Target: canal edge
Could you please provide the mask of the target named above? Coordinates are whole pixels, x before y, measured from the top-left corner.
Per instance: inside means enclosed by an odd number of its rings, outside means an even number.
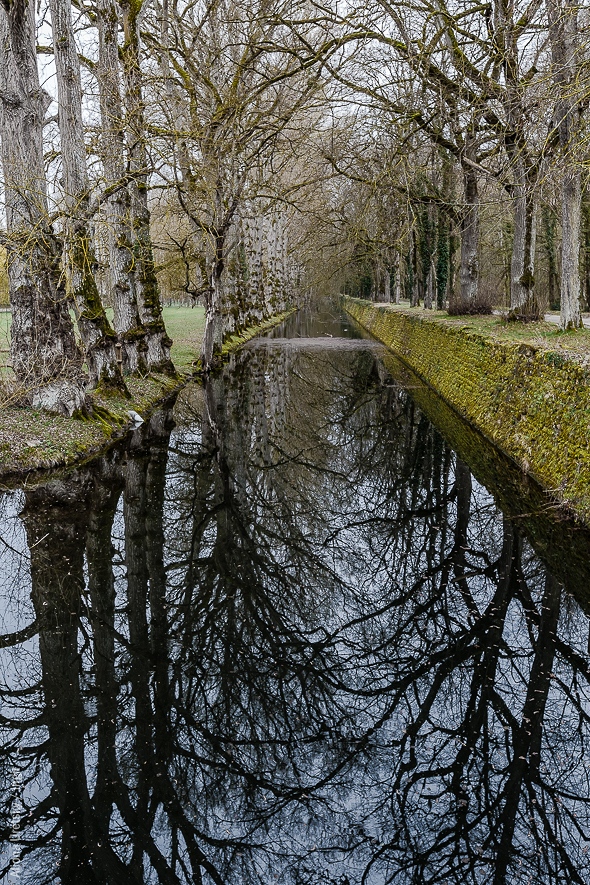
[[[17,460],[7,465],[0,462],[0,483],[2,489],[7,489],[25,480],[36,482],[47,474],[77,467],[105,453],[135,430],[137,419],[128,413],[136,413],[142,420],[146,420],[166,403],[172,401],[183,388],[200,377],[198,360],[192,366],[192,371],[173,379],[163,375],[151,375],[138,380],[132,392],[132,398],[115,404],[110,401],[99,401],[94,408],[94,415],[88,418],[39,415],[48,421],[47,428],[42,427],[29,435],[34,436],[26,451],[26,459]],[[247,327],[239,333],[228,336],[223,345],[221,357],[224,361],[249,341],[279,325],[299,309],[294,307]],[[50,459],[45,456],[46,444],[49,440],[57,450]],[[2,448],[7,448],[5,443],[0,446],[0,460],[2,455]],[[129,379],[131,387],[135,379]]]
[[[342,306],[349,315],[400,359],[460,416],[514,462],[572,515],[590,525],[590,370],[552,350],[520,342],[506,341],[433,317],[354,298],[342,296]]]

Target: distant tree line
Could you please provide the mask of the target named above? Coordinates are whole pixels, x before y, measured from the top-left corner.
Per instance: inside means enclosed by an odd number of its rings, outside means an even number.
[[[547,307],[560,308],[562,329],[581,326],[581,307],[590,308],[590,208],[587,105],[590,94],[588,8],[569,0],[476,3],[421,0],[406,7],[377,0],[358,11],[354,24],[366,34],[364,42],[335,76],[343,97],[357,95],[357,104],[339,119],[323,154],[337,176],[349,179],[331,216],[332,232],[341,231],[340,246],[348,271],[341,282],[354,294],[386,301],[403,298],[426,307],[447,305],[453,313],[484,312],[501,303],[515,320],[537,318]]]

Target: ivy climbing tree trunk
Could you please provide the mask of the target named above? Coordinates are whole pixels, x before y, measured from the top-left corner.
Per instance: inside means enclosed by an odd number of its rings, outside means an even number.
[[[129,155],[131,204],[133,227],[137,295],[140,317],[145,330],[148,366],[150,370],[175,375],[175,370],[170,357],[171,340],[166,333],[158,284],[155,268],[150,226],[150,212],[148,202],[148,187],[149,165],[145,141],[145,121],[140,54],[139,18],[143,5],[143,0],[122,0],[124,42],[121,53],[123,64],[125,91],[127,142]]]
[[[0,134],[5,197],[9,286],[12,309],[11,354],[13,370],[26,398],[34,407],[69,415],[84,407],[85,399],[81,354],[77,346],[65,292],[60,283],[60,248],[49,222],[42,136],[44,116],[50,100],[40,87],[36,55],[36,33],[33,3],[26,0],[0,0],[0,85],[1,107]]]
[[[65,260],[68,273],[69,295],[74,305],[88,369],[90,386],[126,392],[116,357],[116,335],[107,318],[96,284],[97,265],[88,221],[89,191],[82,113],[82,92],[79,61],[72,23],[71,0],[50,0],[51,17],[59,103],[59,124],[66,212],[66,239]]]

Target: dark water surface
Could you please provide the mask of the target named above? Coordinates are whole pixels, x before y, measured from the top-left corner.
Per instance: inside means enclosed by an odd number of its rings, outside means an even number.
[[[83,885],[203,883],[207,885],[412,885],[452,883],[590,883],[590,678],[587,606],[590,544],[587,533],[560,520],[549,499],[465,429],[375,344],[364,340],[344,317],[298,316],[233,359],[223,376],[182,391],[174,407],[159,413],[126,444],[82,468],[0,494],[0,764],[1,882]],[[445,441],[424,413],[437,419],[470,468]]]

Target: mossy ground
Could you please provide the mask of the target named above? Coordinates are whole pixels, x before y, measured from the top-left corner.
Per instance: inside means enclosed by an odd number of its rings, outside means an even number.
[[[358,322],[399,356],[453,408],[514,461],[569,511],[590,524],[590,334],[587,329],[564,334],[548,323],[526,324],[506,323],[498,317],[449,317],[442,313],[385,305],[345,298],[344,307]]]
[[[86,419],[68,419],[28,409],[9,406],[0,409],[0,473],[6,480],[10,475],[17,476],[35,470],[67,466],[92,456],[103,449],[124,433],[129,424],[128,410],[134,410],[144,417],[168,396],[184,384],[194,373],[198,360],[204,328],[204,309],[199,307],[191,308],[164,308],[164,317],[168,333],[173,340],[172,357],[180,376],[178,381],[157,374],[141,378],[126,377],[126,382],[132,398],[95,396],[93,402],[96,407],[94,416]],[[285,315],[280,315],[229,339],[224,345],[224,354],[238,349],[241,344],[281,321]],[[0,313],[0,363],[5,362],[7,355],[10,314]]]

